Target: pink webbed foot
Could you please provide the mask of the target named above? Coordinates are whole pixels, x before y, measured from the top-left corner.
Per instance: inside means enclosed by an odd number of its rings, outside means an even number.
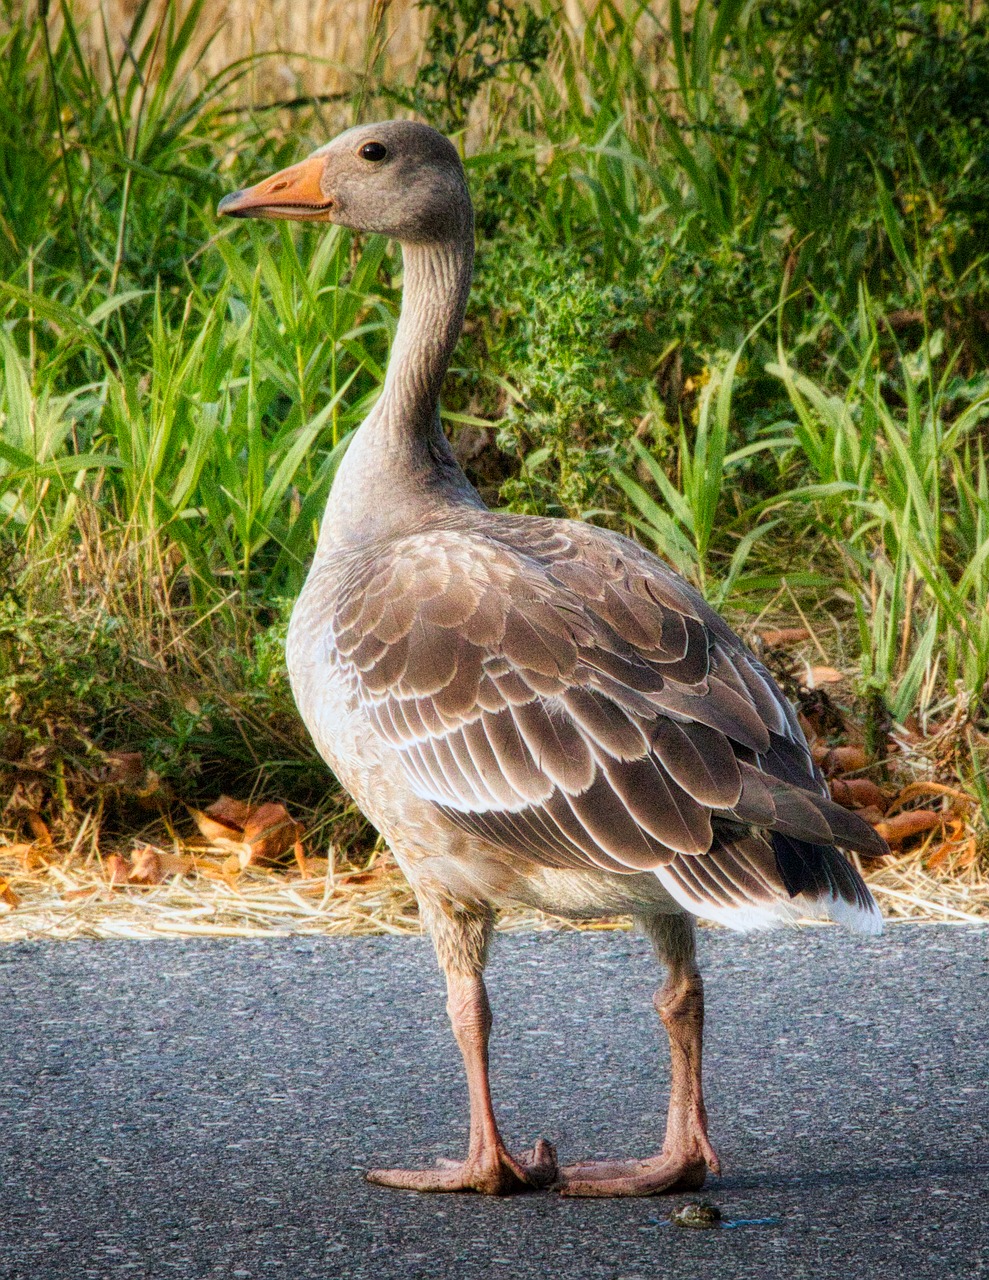
[[[592,1197],[648,1196],[671,1192],[697,1191],[704,1185],[708,1169],[717,1174],[721,1171],[718,1157],[706,1139],[688,1151],[665,1153],[647,1159],[582,1163],[561,1168],[557,1188],[561,1194],[569,1196]]]
[[[693,926],[665,919],[652,922],[659,949],[671,966],[670,978],[655,998],[655,1006],[669,1034],[671,1057],[671,1087],[666,1136],[662,1151],[654,1157],[640,1160],[581,1163],[561,1169],[558,1185],[561,1194],[572,1196],[650,1196],[666,1192],[697,1191],[703,1186],[708,1169],[720,1174],[720,1161],[708,1138],[701,1083],[703,1008],[703,984],[693,964]]]
[[[423,1170],[385,1169],[372,1170],[366,1174],[367,1181],[377,1185],[426,1192],[458,1192],[471,1191],[492,1195],[506,1195],[524,1193],[546,1188],[556,1181],[559,1171],[554,1146],[541,1138],[532,1150],[514,1158],[501,1145],[484,1151],[461,1162],[446,1160],[439,1161],[436,1168]]]

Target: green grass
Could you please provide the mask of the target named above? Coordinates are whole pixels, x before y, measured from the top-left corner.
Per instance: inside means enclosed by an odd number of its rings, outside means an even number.
[[[831,621],[872,718],[936,720],[963,692],[973,725],[986,727],[989,663],[989,21],[961,3],[698,4],[692,12],[599,0],[579,31],[550,3],[524,23],[506,6],[450,0],[431,6],[431,33],[416,82],[355,80],[353,110],[370,119],[409,104],[460,139],[478,209],[478,270],[466,334],[447,385],[446,416],[488,501],[525,511],[584,516],[635,531],[734,617],[754,616],[778,598]],[[6,0],[0,9],[0,557],[7,598],[0,633],[0,767],[16,785],[27,750],[47,751],[64,781],[41,801],[53,812],[81,804],[102,749],[139,748],[181,799],[260,787],[316,804],[323,778],[294,716],[277,654],[287,612],[304,576],[338,458],[379,389],[400,295],[395,247],[343,233],[216,223],[218,196],[303,155],[328,132],[317,109],[252,115],[237,99],[248,58],[207,83],[201,76],[203,0],[137,9],[124,54],[101,81],[87,64],[68,8],[42,21]]]

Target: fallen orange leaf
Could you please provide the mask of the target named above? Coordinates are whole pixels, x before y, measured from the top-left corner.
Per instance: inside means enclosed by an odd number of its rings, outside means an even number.
[[[243,842],[250,846],[250,863],[276,863],[302,839],[303,827],[291,818],[285,806],[279,803],[266,803],[256,809],[245,824],[243,832]]]
[[[883,813],[890,802],[884,792],[872,781],[862,778],[847,779],[833,778],[829,782],[832,799],[837,803],[847,808],[854,809],[875,808]]]
[[[304,855],[301,844],[304,828],[291,817],[283,804],[270,801],[255,807],[225,796],[203,811],[191,811],[201,832],[211,843],[236,855],[241,870],[249,865],[274,865],[282,862],[290,851],[294,850],[297,863]]]
[[[54,843],[49,829],[36,810],[29,810],[25,815],[36,842],[50,848]]]
[[[827,666],[808,667],[804,683],[808,689],[812,690],[824,684],[839,683],[843,678],[842,673],[833,667]]]
[[[876,832],[883,837],[891,847],[901,846],[908,839],[934,829],[942,824],[942,815],[934,811],[919,809],[900,813],[893,817],[876,825]]]
[[[205,811],[191,810],[194,819],[201,833],[210,841],[224,840],[233,840],[240,841],[244,826],[251,813],[251,807],[247,804],[227,796],[221,796],[217,801],[207,807]]]
[[[130,870],[130,866],[127,860],[118,854],[111,854],[103,859],[104,874],[111,887],[121,886],[126,883]]]
[[[859,745],[845,745],[832,748],[825,755],[822,762],[822,766],[827,774],[834,774],[856,772],[866,767],[868,763],[868,757],[863,747]]]
[[[11,908],[15,908],[20,904],[20,899],[10,886],[6,879],[0,877],[0,902]]]
[[[152,846],[146,846],[134,853],[131,866],[127,876],[128,881],[135,884],[150,886],[159,883],[165,878],[160,856]]]
[[[977,799],[972,795],[955,787],[940,783],[924,780],[908,783],[897,796],[892,807],[897,808],[917,796],[922,795],[943,795],[968,805],[974,805],[978,803]]]
[[[945,841],[931,850],[924,859],[924,864],[927,869],[935,869],[948,862],[952,851],[952,845],[950,841]]]
[[[797,644],[810,639],[811,633],[807,627],[791,627],[767,630],[759,633],[761,641],[768,647],[778,647]]]

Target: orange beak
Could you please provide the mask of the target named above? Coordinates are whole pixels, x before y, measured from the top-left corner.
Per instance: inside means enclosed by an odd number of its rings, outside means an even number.
[[[219,203],[217,213],[241,218],[262,217],[310,221],[327,221],[334,202],[322,192],[320,184],[325,162],[322,155],[314,155],[299,163],[284,169],[253,186],[227,195]]]

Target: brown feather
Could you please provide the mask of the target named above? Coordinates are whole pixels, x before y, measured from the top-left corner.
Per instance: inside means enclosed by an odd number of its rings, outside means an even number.
[[[671,778],[698,802],[711,808],[731,808],[738,802],[742,790],[742,780],[738,762],[726,737],[714,729],[695,723],[680,724],[662,715],[655,722],[651,741],[653,752]]]
[[[664,851],[661,845],[639,824],[605,777],[599,773],[591,787],[583,793],[575,796],[564,795],[567,805],[598,848],[628,868],[651,870],[663,860]]]
[[[459,827],[518,855],[554,867],[593,867],[624,873],[664,868],[695,900],[743,906],[786,890],[765,839],[712,834],[711,817],[775,832],[808,848],[838,840],[871,852],[877,841],[828,807],[792,713],[768,676],[699,597],[632,543],[588,527],[491,516],[491,535],[448,529],[413,535],[391,550],[392,562],[349,578],[354,594],[366,591],[362,608],[345,598],[338,607],[338,651],[351,666],[359,699],[366,700],[373,723],[407,769],[410,785],[454,817]],[[775,760],[781,776],[765,771]]]
[[[596,746],[614,758],[627,760],[640,758],[648,752],[649,746],[641,724],[609,699],[591,690],[571,686],[563,696],[564,704],[586,737]]]
[[[732,741],[759,752],[767,750],[770,744],[769,733],[751,705],[716,677],[708,676],[706,691],[696,692],[670,682],[660,692],[653,695],[652,700],[658,707],[721,732]]]
[[[628,762],[610,762],[604,766],[611,788],[635,823],[656,841],[668,849],[691,854],[704,853],[710,847],[712,835],[709,811],[693,799],[662,771],[653,758]]]
[[[514,709],[514,719],[536,764],[558,787],[571,794],[584,791],[592,784],[596,767],[593,757],[586,741],[576,726],[563,710],[541,702],[532,702]]]

